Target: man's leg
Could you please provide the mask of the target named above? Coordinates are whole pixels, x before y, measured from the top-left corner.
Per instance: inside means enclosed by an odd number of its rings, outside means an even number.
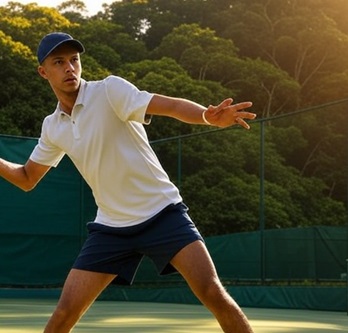
[[[224,332],[229,333],[252,333],[253,331],[246,317],[240,308],[228,293],[222,285],[218,277],[212,260],[203,242],[199,241],[195,241],[184,248],[172,259],[171,263],[181,274],[185,279],[194,293],[198,298],[215,316]]]
[[[82,316],[88,309],[98,296],[115,277],[115,275],[109,274],[98,273],[74,269],[72,269],[69,274],[65,282],[60,299],[54,312],[49,320],[43,333],[69,333],[71,330]]]

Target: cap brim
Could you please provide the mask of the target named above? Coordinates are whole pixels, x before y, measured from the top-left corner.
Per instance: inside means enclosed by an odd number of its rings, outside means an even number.
[[[76,48],[79,53],[84,53],[85,51],[84,47],[81,42],[75,39],[67,39],[69,40],[64,40],[57,44],[47,52],[40,62],[41,65],[45,59],[56,49],[60,46],[68,43],[72,45]]]

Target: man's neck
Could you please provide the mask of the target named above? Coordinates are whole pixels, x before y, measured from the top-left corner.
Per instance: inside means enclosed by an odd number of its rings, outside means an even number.
[[[70,93],[56,94],[57,97],[59,102],[59,106],[61,110],[62,111],[69,115],[71,115],[72,111],[76,101],[78,95],[78,91],[77,91]]]

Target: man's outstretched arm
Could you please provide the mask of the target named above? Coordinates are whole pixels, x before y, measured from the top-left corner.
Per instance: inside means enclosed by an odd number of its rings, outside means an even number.
[[[244,110],[250,108],[253,104],[250,102],[245,102],[234,104],[231,98],[226,99],[216,106],[205,107],[189,100],[164,96],[155,94],[148,105],[146,113],[150,115],[156,115],[172,117],[187,123],[196,124],[208,124],[219,127],[226,127],[238,124],[249,130],[249,126],[245,120],[251,120],[255,118],[256,114]]]

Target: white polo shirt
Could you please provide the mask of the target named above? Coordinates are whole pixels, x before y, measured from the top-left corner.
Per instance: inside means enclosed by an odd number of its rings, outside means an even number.
[[[140,91],[133,85],[120,77],[110,76],[103,80],[87,82],[82,80],[77,100],[70,116],[59,109],[59,103],[54,113],[46,117],[43,123],[41,136],[30,157],[34,162],[51,166],[57,166],[64,154],[68,155],[91,188],[98,207],[96,222],[111,226],[120,227],[136,225],[148,219],[160,211],[166,206],[172,203],[176,204],[182,200],[178,190],[162,167],[150,145],[144,127],[146,109],[153,95],[144,91]]]

